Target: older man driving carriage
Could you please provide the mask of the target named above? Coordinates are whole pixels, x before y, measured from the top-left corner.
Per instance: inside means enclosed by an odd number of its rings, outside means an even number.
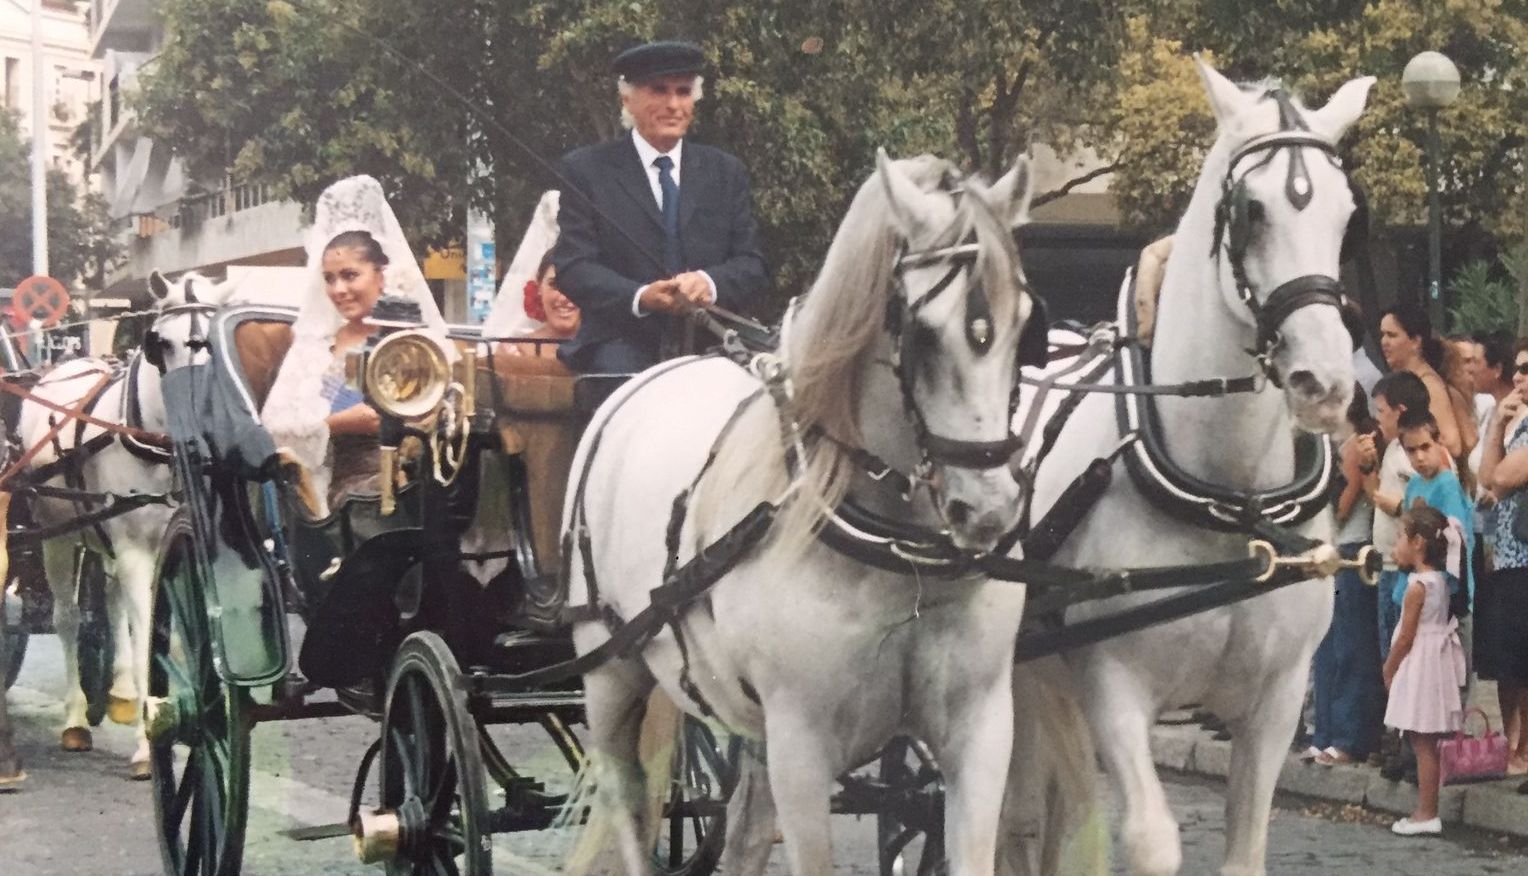
[[[561,290],[583,310],[583,320],[577,334],[558,354],[574,371],[631,374],[657,362],[665,324],[695,305],[718,304],[730,310],[742,309],[770,281],[752,214],[748,176],[740,160],[724,151],[685,139],[701,94],[703,54],[688,43],[660,42],[635,47],[620,54],[613,63],[623,106],[622,119],[633,130],[611,142],[579,148],[563,157],[558,169],[564,183],[559,236],[553,257]]]

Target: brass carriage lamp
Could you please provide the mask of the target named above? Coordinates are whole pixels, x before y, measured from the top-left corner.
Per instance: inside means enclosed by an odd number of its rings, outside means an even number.
[[[1441,211],[1439,184],[1441,154],[1437,126],[1438,112],[1455,101],[1460,91],[1460,75],[1457,67],[1448,57],[1437,51],[1424,51],[1410,59],[1403,71],[1402,83],[1408,106],[1427,113],[1428,127],[1426,146],[1429,201],[1429,282],[1427,306],[1435,326],[1443,327],[1443,303],[1441,297]]]

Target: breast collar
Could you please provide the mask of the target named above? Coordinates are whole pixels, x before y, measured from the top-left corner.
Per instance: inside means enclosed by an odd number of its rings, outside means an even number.
[[[1289,526],[1310,520],[1326,506],[1335,462],[1331,442],[1323,436],[1301,432],[1294,437],[1296,472],[1289,484],[1263,491],[1240,490],[1207,482],[1183,470],[1168,456],[1163,427],[1153,396],[1123,394],[1115,396],[1119,434],[1136,438],[1122,454],[1134,483],[1153,504],[1186,523],[1218,531],[1242,531],[1259,519]],[[1119,381],[1124,385],[1143,386],[1151,383],[1146,351],[1137,343],[1125,344],[1116,355]],[[1126,274],[1118,306],[1118,319],[1126,328],[1127,336],[1134,337],[1138,327],[1133,302],[1134,271]]]

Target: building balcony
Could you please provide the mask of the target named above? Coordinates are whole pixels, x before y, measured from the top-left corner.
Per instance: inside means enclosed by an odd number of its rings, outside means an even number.
[[[294,202],[273,200],[266,185],[244,184],[185,198],[152,212],[132,214],[116,221],[117,229],[124,240],[127,257],[108,279],[108,289],[134,289],[154,270],[173,273],[194,269],[216,273],[230,265],[299,265],[303,264],[304,222],[301,205]]]
[[[135,52],[148,52],[153,49],[160,21],[154,0],[90,0],[86,15],[93,57],[101,58],[107,50]]]

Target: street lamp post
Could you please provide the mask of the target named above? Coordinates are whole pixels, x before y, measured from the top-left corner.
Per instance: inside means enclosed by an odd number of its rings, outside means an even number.
[[[1437,125],[1438,112],[1453,103],[1461,89],[1458,69],[1448,57],[1436,51],[1424,51],[1413,57],[1404,68],[1402,83],[1408,106],[1427,112],[1428,126],[1426,145],[1427,175],[1429,198],[1429,283],[1426,303],[1434,325],[1442,329],[1444,316],[1441,292],[1441,207],[1439,189],[1441,154]]]

